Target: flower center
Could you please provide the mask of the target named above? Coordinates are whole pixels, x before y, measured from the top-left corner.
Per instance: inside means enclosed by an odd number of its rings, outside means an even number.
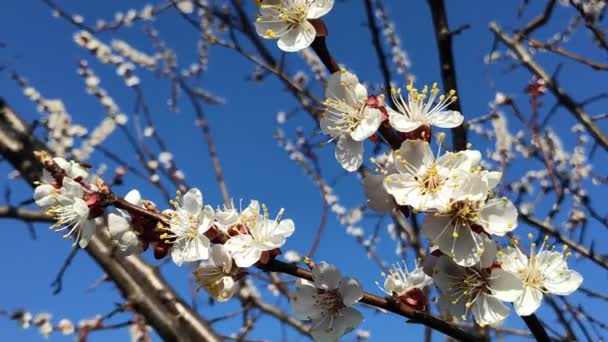
[[[343,299],[338,289],[326,290],[318,289],[317,296],[316,305],[320,306],[323,312],[333,316],[339,315],[341,311],[345,306],[343,302]]]
[[[436,163],[433,163],[429,169],[420,177],[417,177],[418,182],[421,188],[422,188],[421,193],[422,195],[437,192],[445,182],[447,178],[441,175],[438,171]]]

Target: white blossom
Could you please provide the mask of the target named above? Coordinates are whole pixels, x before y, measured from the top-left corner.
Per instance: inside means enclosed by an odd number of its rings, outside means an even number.
[[[335,156],[339,163],[348,171],[356,171],[363,162],[363,142],[376,132],[382,121],[382,114],[380,110],[367,105],[368,92],[366,88],[360,83],[355,75],[345,70],[341,70],[332,74],[327,85],[325,102],[326,110],[321,119],[320,125],[323,132],[331,136],[331,140],[336,140]]]
[[[243,223],[247,229],[247,233],[234,235],[224,244],[233,257],[237,266],[245,268],[251,266],[260,260],[263,252],[270,251],[281,247],[285,242],[287,238],[293,234],[295,228],[293,221],[289,219],[281,220],[281,216],[284,210],[280,210],[276,218],[273,220],[269,218],[268,210],[262,205],[263,211],[263,215],[260,214],[260,204],[256,201],[251,201],[249,207],[244,210],[239,217],[239,221]]]
[[[209,257],[209,261],[201,263],[197,269],[193,273],[196,281],[199,286],[204,289],[215,299],[221,302],[229,300],[236,292],[238,285],[236,277],[240,274],[240,270],[233,264],[233,260],[228,250],[222,244],[216,244],[210,248]]]
[[[257,33],[261,36],[267,39],[278,39],[277,45],[282,50],[288,52],[293,52],[301,50],[307,47],[312,43],[316,36],[316,28],[307,20],[320,18],[329,12],[333,6],[335,0],[265,0],[260,5],[260,15],[256,21],[255,25]]]
[[[172,212],[172,217],[168,231],[164,237],[172,240],[171,255],[173,260],[179,267],[184,262],[191,262],[208,259],[210,242],[205,234],[213,224],[215,213],[211,206],[203,206],[203,196],[199,189],[193,188],[186,193],[181,200],[175,201],[176,210]]]
[[[294,313],[298,318],[312,320],[311,334],[315,341],[336,341],[342,336],[354,330],[363,320],[363,314],[351,307],[363,297],[363,291],[357,280],[348,277],[344,278],[334,265],[320,262],[312,270],[313,282],[302,279],[296,280],[296,290],[291,299],[291,306]]]
[[[436,210],[442,211],[447,209],[452,192],[458,187],[469,183],[470,174],[466,171],[476,154],[469,151],[464,151],[457,153],[448,153],[436,159],[427,142],[419,140],[405,140],[399,150],[394,151],[395,166],[398,172],[387,176],[384,181],[384,186],[387,192],[393,195],[398,205],[408,205],[419,211]]]
[[[424,273],[423,269],[417,264],[415,268],[411,271],[409,271],[404,261],[402,266],[399,264],[394,264],[388,275],[382,274],[386,277],[381,289],[390,296],[400,297],[415,289],[421,290],[433,283],[433,281],[431,277]]]
[[[123,210],[118,209],[116,213],[110,213],[108,216],[108,227],[111,238],[113,242],[117,247],[119,254],[123,256],[127,256],[133,254],[140,254],[143,250],[142,246],[135,229],[131,224],[132,219],[129,213]],[[130,203],[137,206],[143,206],[141,196],[138,190],[133,189],[125,196],[125,200]]]
[[[79,245],[82,249],[86,247],[96,230],[96,224],[89,216],[90,211],[88,206],[83,198],[84,194],[84,190],[80,184],[68,177],[64,177],[62,182],[61,193],[56,197],[57,202],[46,211],[58,221],[52,226],[56,232],[69,231],[62,236],[65,238],[71,238],[75,233],[75,241],[73,246]]]
[[[514,302],[523,292],[522,282],[518,276],[506,270],[496,267],[492,267],[496,252],[495,246],[492,251],[487,250],[479,264],[472,267],[463,267],[456,264],[446,255],[439,257],[434,270],[433,280],[439,289],[441,295],[439,301],[440,306],[451,314],[465,320],[471,313],[479,325],[495,325],[500,323],[508,316],[510,308],[502,302]]]
[[[514,273],[520,278],[524,285],[524,290],[521,296],[514,302],[517,313],[521,316],[525,316],[533,314],[539,307],[542,301],[543,293],[549,293],[557,295],[570,295],[579,288],[583,280],[582,274],[568,268],[564,254],[560,252],[545,249],[546,238],[537,254],[536,251],[536,244],[532,243],[529,257],[524,254],[518,247],[508,247],[499,253],[499,260],[503,269]],[[564,252],[568,249],[564,247]]]
[[[464,117],[459,112],[445,109],[456,100],[455,91],[451,90],[448,96],[440,95],[436,104],[435,101],[439,92],[439,90],[435,82],[430,89],[430,97],[427,85],[420,92],[413,85],[413,78],[406,87],[408,94],[407,102],[403,97],[401,93],[401,89],[391,89],[391,94],[396,110],[387,106],[390,124],[397,130],[401,132],[410,132],[422,126],[436,126],[442,128],[451,128],[456,127],[462,124]]]

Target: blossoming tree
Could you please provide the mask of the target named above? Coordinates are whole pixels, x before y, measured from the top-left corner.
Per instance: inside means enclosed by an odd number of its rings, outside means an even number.
[[[133,341],[149,341],[158,337],[168,341],[256,341],[275,336],[260,318],[268,316],[282,325],[281,341],[308,338],[318,341],[373,339],[380,324],[366,324],[367,318],[389,320],[400,317],[398,329],[378,340],[401,340],[411,330],[424,331],[423,340],[447,337],[464,341],[529,337],[541,341],[604,340],[607,328],[606,321],[569,296],[578,291],[604,306],[607,297],[602,288],[608,262],[596,241],[604,236],[608,221],[597,189],[608,184],[603,172],[608,144],[604,114],[591,115],[588,108],[606,98],[603,93],[582,101],[576,100],[538,60],[562,59],[569,66],[606,72],[608,67],[590,56],[569,51],[568,40],[575,37],[606,53],[608,49],[602,24],[606,4],[596,0],[547,1],[540,9],[523,0],[519,12],[532,18],[510,34],[493,21],[488,28],[496,44],[485,58],[487,64],[511,63],[513,69],[528,69],[523,93],[498,90],[485,115],[467,112],[457,93],[453,38],[468,28],[449,29],[444,1],[428,0],[428,13],[435,29],[442,84],[418,85],[406,53],[385,7],[381,0],[363,0],[371,42],[359,37],[341,59],[332,53],[334,18],[355,1],[311,0],[259,0],[249,3],[239,1],[169,0],[122,12],[109,22],[100,20],[96,25],[52,0],[42,2],[75,31],[73,40],[87,57],[77,64],[87,90],[103,108],[107,116],[92,129],[69,114],[62,100],[49,99],[16,68],[8,67],[8,75],[42,114],[37,128],[2,101],[0,105],[0,152],[15,171],[12,175],[32,186],[32,200],[0,208],[1,216],[31,222],[53,222],[51,228],[72,246],[55,282],[55,292],[61,292],[63,278],[78,250],[86,250],[120,291],[121,303],[109,313],[74,325],[68,318],[57,321],[47,312],[32,313],[26,308],[0,311],[26,328],[34,324],[45,337],[59,332],[85,341],[99,331],[129,327]],[[201,86],[201,79],[214,68],[208,56],[216,48],[256,67],[250,81],[264,82],[273,75],[299,105],[294,112],[278,112],[275,140],[322,194],[321,222],[316,230],[301,226],[288,207],[271,210],[254,192],[244,199],[232,197],[204,109],[224,101]],[[216,182],[222,201],[206,191],[208,184],[191,185],[185,174],[197,170],[182,170],[169,146],[181,136],[161,134],[170,121],[159,116],[166,111],[178,111],[187,102],[206,143],[213,177],[205,170],[205,183]],[[153,24],[167,17],[197,32],[197,60],[187,68],[178,63],[178,55]],[[347,231],[338,239],[354,238],[369,262],[353,266],[350,258],[338,257],[341,240],[325,238],[329,211]],[[122,110],[96,73],[97,68],[113,69],[137,102],[132,112]],[[147,71],[170,86],[168,108],[151,107],[142,74]],[[381,85],[365,79],[377,69],[354,70],[347,56],[363,51],[377,56]],[[141,25],[149,46],[142,51],[111,35]],[[179,269],[178,275],[192,281],[191,293],[176,290],[156,267]],[[552,30],[552,15],[572,20],[546,41],[532,36],[540,28]],[[362,202],[346,210],[338,192],[364,194]],[[307,111],[311,119],[292,136],[290,123]],[[264,153],[246,141],[239,142],[240,151],[232,155]],[[239,173],[276,165],[241,162]],[[111,150],[105,146],[120,133],[127,147]],[[297,250],[294,234],[313,243],[308,250]],[[283,192],[290,185],[270,179],[272,191]],[[301,68],[293,77],[288,63],[299,56]],[[564,128],[555,113],[572,118],[572,127]],[[338,181],[325,176],[326,169],[340,169]],[[356,20],[343,20],[341,25],[356,25]],[[555,103],[549,111],[540,100]],[[194,305],[186,304],[185,295],[192,296]],[[465,102],[487,101],[473,96]],[[322,256],[316,249],[330,245]],[[369,279],[370,270],[381,275]],[[128,318],[115,324],[116,316]],[[593,273],[604,274],[598,281]]]

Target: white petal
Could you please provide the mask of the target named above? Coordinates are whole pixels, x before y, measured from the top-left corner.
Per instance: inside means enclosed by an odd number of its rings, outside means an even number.
[[[108,216],[108,227],[110,234],[113,238],[117,238],[121,234],[131,229],[130,228],[130,222],[126,219],[120,215],[111,212]]]
[[[550,292],[554,294],[561,295],[570,295],[579,288],[583,281],[583,278],[581,274],[575,271],[571,270],[563,270],[559,276],[551,278],[545,278],[544,283],[545,288]]]
[[[522,294],[519,298],[515,303],[516,312],[521,316],[527,316],[532,314],[540,307],[542,300],[543,296],[542,292],[538,289],[529,286],[525,286]]]
[[[307,21],[303,23],[294,27],[286,33],[280,37],[277,43],[278,47],[282,50],[288,52],[294,52],[299,51],[309,46],[314,40],[316,35],[316,31],[313,25]]]
[[[316,305],[316,297],[318,290],[311,282],[303,279],[296,279],[296,288],[295,292],[290,299],[290,303],[295,316],[301,319],[309,319],[316,318],[322,315],[321,306]]]
[[[290,25],[288,22],[284,21],[269,20],[263,17],[259,18],[261,19],[255,21],[255,26],[257,34],[265,38],[269,39],[268,34],[270,32],[275,33],[279,37],[287,32]]]
[[[398,131],[403,132],[410,132],[418,128],[421,124],[421,122],[417,120],[413,120],[408,116],[394,110],[390,107],[386,106],[387,111],[389,115],[389,121],[390,125]]]
[[[230,252],[237,266],[244,268],[249,267],[258,262],[261,256],[262,252],[254,243],[252,236],[245,234],[235,236],[231,237],[224,245]]]
[[[233,261],[229,251],[224,245],[220,244],[214,244],[210,249],[209,257],[210,263],[216,266],[221,268],[225,273],[229,273],[231,270]]]
[[[183,197],[183,207],[189,214],[194,215],[198,215],[202,209],[203,205],[203,198],[202,194],[199,189],[195,188],[191,188]]]
[[[128,202],[135,205],[139,205],[139,204],[141,201],[141,195],[139,191],[135,189],[133,189],[126,194],[125,199]]]
[[[214,222],[215,214],[215,212],[211,206],[207,205],[203,209],[200,213],[198,230],[198,234],[201,235],[208,231],[208,230]]]
[[[368,174],[363,180],[363,186],[365,194],[368,200],[367,203],[367,207],[375,211],[382,213],[390,213],[395,206],[392,196],[384,189],[383,182],[385,177],[384,175],[380,175]]]
[[[351,306],[360,300],[363,296],[363,291],[359,283],[356,279],[350,277],[346,277],[341,280],[339,286],[339,291],[343,299],[344,306]]]
[[[508,315],[510,311],[508,307],[499,300],[488,294],[482,293],[479,297],[474,303],[471,310],[475,319],[475,321],[481,324],[493,324],[501,321],[505,319]]]
[[[453,128],[459,126],[463,123],[464,119],[463,115],[456,111],[449,110],[433,114],[430,118],[431,124],[438,127],[443,128]]]
[[[347,71],[339,70],[341,71],[334,72],[329,78],[325,94],[327,98],[343,101],[354,108],[363,104],[362,100],[367,100],[368,94],[366,88],[360,84],[356,75]]]
[[[334,4],[334,0],[314,0],[308,9],[307,16],[308,19],[316,19],[321,17],[327,14],[332,8]]]
[[[526,255],[521,252],[518,248],[507,247],[507,248],[502,250],[502,255],[500,258],[501,264],[501,268],[509,272],[517,274],[520,271],[528,267],[528,259]]]
[[[81,222],[79,227],[80,231],[80,239],[78,243],[81,248],[85,248],[87,247],[89,242],[93,236],[96,231],[96,225],[94,221],[92,220],[86,220],[83,222]]]
[[[376,132],[381,123],[382,119],[382,114],[380,110],[375,108],[367,107],[364,110],[364,118],[357,127],[351,134],[352,139],[356,141],[363,141],[368,138]]]
[[[457,168],[465,171],[469,171],[473,168],[478,166],[481,160],[481,153],[476,150],[463,150],[465,151],[453,152],[448,152],[437,158],[437,164],[444,167],[453,168]]]
[[[458,318],[458,319],[462,319],[462,316],[466,314],[465,300],[460,300],[457,302],[453,302],[454,299],[448,296],[443,293],[440,293],[438,304],[441,310],[445,310],[451,315]]]
[[[337,160],[342,166],[346,170],[352,172],[357,170],[361,166],[363,159],[363,143],[356,141],[345,135],[342,135],[338,140],[335,151],[335,156]]]
[[[496,241],[489,238],[485,235],[483,235],[483,253],[481,256],[479,266],[482,268],[489,268],[495,263],[497,255],[498,250]]]
[[[473,266],[479,262],[483,248],[483,238],[471,230],[469,226],[455,226],[454,223],[459,221],[453,220],[451,216],[445,216],[437,214],[427,214],[423,223],[423,227],[422,231],[423,235],[429,239],[431,243],[437,245],[444,254],[451,256],[456,264],[463,266]],[[458,237],[454,238],[455,233]]]
[[[398,171],[405,174],[410,173],[412,168],[415,170],[419,170],[424,166],[430,165],[434,160],[433,152],[432,152],[428,143],[418,140],[405,140],[400,147],[400,151],[399,158],[396,158],[395,165]],[[403,164],[405,161],[406,165]]]
[[[321,262],[316,264],[312,271],[312,276],[316,287],[321,289],[330,290],[338,288],[342,276],[336,266],[325,262]]]
[[[41,184],[35,188],[34,193],[34,199],[37,205],[41,207],[46,207],[54,205],[57,203],[57,191],[52,185],[46,184]]]
[[[352,308],[344,308],[341,313],[341,316],[336,317],[333,322],[329,317],[323,317],[323,323],[315,326],[315,322],[313,321],[314,329],[311,330],[311,335],[316,342],[335,342],[342,336],[352,331],[362,322],[363,316],[360,312]],[[331,322],[333,326],[329,326]]]
[[[505,198],[503,199],[491,199],[484,205],[479,214],[482,224],[487,232],[499,236],[503,236],[517,227],[517,223],[518,213],[516,208],[512,202]]]
[[[417,207],[421,200],[418,195],[419,191],[418,182],[413,179],[410,175],[394,174],[386,177],[383,183],[385,190],[394,197],[395,201],[400,205],[411,205]]]
[[[503,270],[499,268],[493,268],[490,279],[490,286],[493,296],[503,301],[509,302],[513,302],[521,296],[523,292],[523,284],[521,278],[517,275]]]

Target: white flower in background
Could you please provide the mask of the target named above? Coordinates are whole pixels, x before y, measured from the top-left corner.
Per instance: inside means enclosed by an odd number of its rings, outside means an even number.
[[[372,158],[371,161],[377,165],[376,170],[377,174],[367,174],[363,180],[363,186],[365,195],[367,199],[367,207],[379,213],[390,213],[396,206],[393,196],[387,192],[383,185],[384,179],[390,174],[397,173],[394,163],[392,154],[388,154],[387,156],[376,159]]]
[[[192,0],[182,0],[177,3],[177,8],[182,12],[188,14],[192,13],[194,10],[194,4]]]
[[[471,157],[469,153],[462,153],[458,154],[448,153],[436,159],[427,142],[419,140],[405,140],[399,150],[394,151],[395,166],[398,173],[387,176],[384,181],[384,186],[387,192],[393,195],[398,205],[408,205],[419,211],[434,210],[442,211],[447,209],[453,191],[460,186],[469,184],[471,176],[467,171],[463,170],[464,166],[469,164],[466,160]],[[440,135],[440,145],[444,135]]]
[[[86,247],[96,230],[96,224],[89,216],[90,211],[87,203],[83,200],[84,190],[80,184],[68,177],[63,177],[61,192],[57,198],[57,203],[46,211],[58,221],[52,227],[57,232],[68,230],[62,237],[69,238],[76,234],[73,246],[79,245],[82,249]]]
[[[32,322],[33,317],[31,313],[26,311],[19,311],[12,315],[11,318],[16,319],[20,328],[24,329],[28,329],[30,326]]]
[[[57,326],[60,331],[61,331],[63,335],[70,335],[74,333],[75,331],[75,327],[71,321],[67,319],[61,319],[58,324]]]
[[[434,271],[433,279],[440,292],[439,305],[452,315],[465,320],[471,313],[476,322],[482,326],[499,324],[508,316],[510,309],[503,302],[514,302],[523,292],[522,280],[516,275],[497,267],[491,267],[496,253],[495,246],[492,251],[487,251],[479,264],[472,267],[461,267],[454,263],[448,256],[444,255],[438,258]]]
[[[472,266],[478,263],[484,250],[484,234],[503,236],[517,227],[518,212],[514,204],[505,197],[486,200],[475,200],[476,195],[470,200],[465,192],[475,193],[483,192],[486,197],[489,190],[481,177],[473,174],[467,186],[455,191],[452,196],[457,199],[450,202],[448,209],[444,211],[427,214],[423,222],[422,233],[432,244],[437,246],[441,252],[451,257],[455,263],[461,266]],[[483,190],[475,189],[470,189],[475,186]]]
[[[339,163],[348,171],[356,171],[363,161],[363,142],[376,132],[382,121],[382,112],[378,109],[367,106],[368,94],[366,88],[360,83],[355,75],[345,70],[341,70],[332,74],[328,82],[326,90],[326,99],[324,103],[326,108],[320,123],[323,133],[330,135],[332,140],[336,140],[335,156]]]
[[[260,10],[260,14],[255,23],[256,30],[259,35],[266,39],[278,39],[278,47],[282,50],[288,52],[293,52],[301,50],[307,47],[312,43],[316,36],[316,28],[307,20],[320,18],[329,12],[333,6],[335,0],[262,0],[259,6]]]
[[[294,263],[302,262],[303,258],[297,251],[292,250],[288,250],[285,254],[284,252],[284,258],[287,262]]]
[[[135,229],[131,225],[132,218],[127,211],[117,209],[117,213],[110,213],[108,216],[108,227],[111,238],[113,242],[117,247],[120,255],[125,256],[142,253],[143,249]],[[125,200],[130,203],[137,206],[143,206],[141,196],[138,190],[133,189],[125,196]]]
[[[399,297],[406,294],[412,290],[416,289],[421,290],[428,286],[430,286],[433,282],[432,278],[425,274],[422,268],[421,269],[417,263],[415,268],[410,273],[404,260],[403,267],[399,264],[394,264],[388,275],[382,274],[386,277],[384,283],[381,288],[384,292],[391,296]]]
[[[209,258],[209,262],[202,262],[193,274],[198,285],[203,288],[215,299],[221,302],[229,300],[235,293],[238,287],[236,276],[240,274],[240,269],[233,265],[233,260],[228,251],[222,244],[216,244],[210,248]]]
[[[536,244],[532,243],[529,257],[524,254],[519,248],[508,247],[499,253],[499,261],[503,269],[516,274],[523,281],[524,287],[523,293],[514,304],[517,312],[520,316],[525,316],[533,314],[538,308],[542,301],[543,293],[549,293],[557,295],[570,295],[579,288],[582,283],[583,279],[582,275],[575,271],[569,269],[565,258],[570,254],[566,252],[566,257],[560,252],[545,249],[546,238],[537,254],[536,251]],[[568,249],[564,244],[564,252]]]
[[[302,279],[296,280],[296,290],[291,299],[291,306],[295,315],[302,319],[312,320],[311,334],[315,341],[336,341],[342,336],[354,330],[363,320],[363,315],[351,306],[358,302],[363,296],[363,291],[357,280],[348,277],[344,278],[334,265],[320,262],[312,270],[313,282]]]
[[[435,103],[439,90],[435,82],[430,90],[430,97],[428,96],[429,90],[426,85],[420,93],[413,85],[413,78],[406,87],[408,94],[408,98],[406,102],[401,93],[401,89],[391,89],[391,95],[397,111],[387,106],[390,124],[397,130],[401,132],[410,132],[422,126],[436,126],[442,128],[452,128],[462,125],[464,118],[460,112],[445,109],[457,99],[454,90],[450,91],[448,96],[440,95],[437,103]]]
[[[173,213],[168,231],[163,237],[171,240],[173,244],[171,248],[171,255],[174,262],[179,266],[184,262],[191,262],[208,259],[210,241],[205,234],[213,224],[215,213],[211,206],[203,206],[203,196],[199,189],[193,188],[188,191],[183,197],[181,201],[179,199],[174,203],[176,209]]]
[[[260,260],[263,252],[270,251],[281,247],[285,242],[288,237],[292,235],[295,229],[293,221],[289,219],[281,220],[281,216],[284,210],[280,210],[277,216],[274,220],[270,219],[267,208],[262,204],[263,215],[260,215],[259,210],[260,207],[257,201],[252,201],[249,207],[244,210],[240,216],[239,221],[246,226],[248,233],[233,236],[224,244],[233,257],[237,266],[245,268],[251,266]]]
[[[39,331],[42,336],[43,334],[43,337],[48,338],[53,331],[53,327],[50,321],[52,317],[52,315],[48,313],[39,313],[33,318],[32,323],[37,326],[39,327]]]

